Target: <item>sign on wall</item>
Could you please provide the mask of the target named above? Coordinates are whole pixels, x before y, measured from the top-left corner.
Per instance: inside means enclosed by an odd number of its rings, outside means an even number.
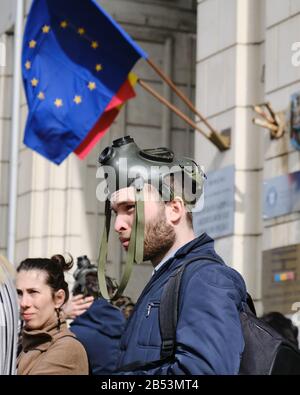
[[[291,107],[290,128],[291,128],[290,133],[291,143],[296,150],[300,150],[300,94],[299,92],[294,94],[291,97],[291,104],[290,109]]]
[[[268,219],[288,214],[300,210],[300,171],[292,173],[286,175],[275,177],[265,181],[263,188],[263,218]]]
[[[300,244],[263,251],[262,283],[262,300],[264,308],[264,312],[277,311],[281,312],[283,314],[291,314],[293,311],[293,306],[296,302],[300,304]]]
[[[234,201],[235,181],[235,171],[234,166],[229,166],[220,170],[207,173],[207,179],[204,185],[204,209],[193,213],[193,219],[194,229],[197,236],[205,232],[210,236],[214,238],[224,237],[233,233],[234,231],[234,210],[235,206]]]

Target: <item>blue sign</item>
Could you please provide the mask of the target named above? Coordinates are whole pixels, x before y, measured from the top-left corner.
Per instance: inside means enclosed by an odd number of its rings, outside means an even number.
[[[234,231],[234,216],[235,206],[234,202],[235,182],[235,170],[234,166],[229,166],[220,170],[208,173],[204,188],[204,208],[202,211],[193,213],[193,220],[194,230],[197,236],[205,232],[210,236],[214,238],[220,238],[232,234]]]
[[[300,211],[300,171],[292,173],[286,175],[275,177],[265,181],[263,189],[263,218],[268,219],[288,214],[293,212]]]

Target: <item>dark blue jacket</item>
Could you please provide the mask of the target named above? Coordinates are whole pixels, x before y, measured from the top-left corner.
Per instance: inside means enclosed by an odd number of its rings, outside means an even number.
[[[84,346],[88,356],[90,371],[93,375],[108,374],[115,370],[119,351],[119,344],[122,333],[123,333],[126,320],[121,311],[117,308],[113,306],[104,299],[95,300],[89,309],[84,313],[75,319],[71,324],[70,329]]]
[[[180,292],[178,321],[176,333],[176,351],[174,361],[166,363],[162,366],[146,370],[142,368],[136,371],[124,374],[174,375],[183,374],[237,374],[239,370],[240,360],[244,347],[244,342],[239,315],[242,300],[246,301],[246,291],[245,284],[239,273],[224,264],[219,256],[215,253],[213,240],[204,233],[178,250],[173,258],[169,259],[152,277],[141,294],[121,340],[121,352],[118,364],[118,372],[122,373],[122,366],[136,362],[144,363],[160,359],[161,338],[159,324],[159,306],[163,287],[172,272],[184,262],[194,256],[212,255],[220,260],[220,264],[210,261],[200,265],[196,261],[187,266],[182,279]]]

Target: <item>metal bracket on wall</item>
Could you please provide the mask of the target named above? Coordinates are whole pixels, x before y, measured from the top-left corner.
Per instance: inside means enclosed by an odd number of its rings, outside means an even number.
[[[282,137],[287,130],[287,117],[285,111],[275,112],[272,108],[270,102],[259,104],[253,106],[253,110],[263,118],[253,118],[252,121],[255,124],[269,130],[271,139],[278,139]]]

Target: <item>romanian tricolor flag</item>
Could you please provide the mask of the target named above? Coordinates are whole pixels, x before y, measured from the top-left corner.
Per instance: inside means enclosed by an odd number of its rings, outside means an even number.
[[[24,137],[25,144],[56,164],[60,164],[71,152],[75,152],[80,158],[84,158],[94,145],[104,134],[116,117],[124,103],[135,95],[133,90],[134,82],[131,71],[137,61],[141,58],[147,58],[147,55],[131,38],[94,0],[33,0],[27,21],[23,41],[22,66],[24,86],[29,110]]]
[[[121,87],[116,95],[114,96],[101,116],[82,143],[76,148],[74,152],[80,159],[84,159],[95,145],[103,136],[109,128],[119,113],[124,103],[135,96],[134,86],[137,81],[137,77],[134,73],[130,73],[128,77]]]

